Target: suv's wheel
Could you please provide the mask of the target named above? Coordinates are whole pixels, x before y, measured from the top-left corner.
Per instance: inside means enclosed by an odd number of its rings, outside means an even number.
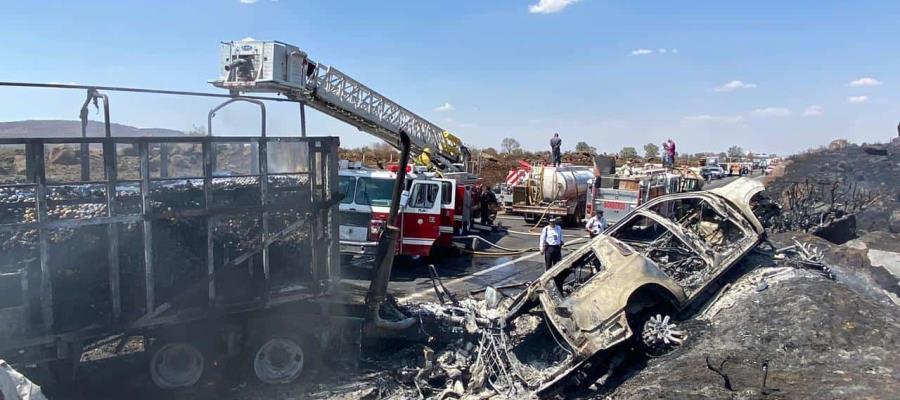
[[[668,353],[676,347],[682,345],[687,337],[687,333],[683,330],[679,329],[669,314],[661,313],[647,313],[645,317],[640,319],[640,344],[647,355],[654,356],[659,356]]]

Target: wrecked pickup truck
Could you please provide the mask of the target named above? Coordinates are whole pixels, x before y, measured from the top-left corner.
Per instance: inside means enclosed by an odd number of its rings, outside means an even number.
[[[553,341],[558,347],[555,361],[545,353],[537,358],[511,348],[511,364],[540,372],[529,376],[539,376],[538,382],[522,382],[541,397],[554,393],[571,382],[577,372],[610,356],[616,348],[627,343],[651,354],[659,354],[682,342],[686,336],[672,321],[697,309],[718,287],[716,281],[764,238],[764,227],[754,213],[765,188],[757,181],[741,178],[725,186],[707,191],[668,195],[657,198],[632,211],[618,223],[583,247],[571,253],[529,286],[506,307],[502,325],[516,329],[518,318],[542,318]]]

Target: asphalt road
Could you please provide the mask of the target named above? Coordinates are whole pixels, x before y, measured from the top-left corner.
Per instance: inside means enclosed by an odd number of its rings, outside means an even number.
[[[536,251],[532,250],[513,255],[502,255],[464,254],[436,259],[432,261],[445,286],[450,291],[460,296],[469,295],[471,291],[482,290],[487,286],[499,287],[517,284],[521,285],[503,290],[508,293],[517,292],[525,283],[535,280],[544,270],[543,257]],[[436,300],[435,294],[425,261],[399,258],[395,263],[388,291],[402,303],[411,303]],[[538,247],[539,227],[530,232],[531,225],[525,223],[521,216],[500,214],[496,222],[500,227],[497,232],[480,235],[491,242],[508,249],[527,249]],[[345,283],[350,291],[358,294],[363,293],[368,288],[372,265],[371,260],[356,259],[350,266],[345,266],[342,270]],[[570,248],[576,248],[586,242],[586,232],[580,227],[565,227],[563,236],[571,243]],[[722,186],[737,178],[728,177],[707,183],[703,189],[710,189]],[[479,249],[485,251],[498,251],[482,243]],[[763,175],[754,175],[753,178],[760,179]],[[564,249],[564,255],[570,250]]]
[[[459,295],[467,295],[471,290],[482,289],[488,285],[497,286],[528,282],[538,277],[544,270],[543,258],[539,252],[532,250],[538,246],[539,227],[530,232],[531,225],[525,223],[521,216],[500,214],[496,222],[498,231],[480,234],[485,240],[511,250],[530,250],[510,255],[471,254],[465,251],[458,255],[446,256],[431,260],[445,287],[452,292]],[[418,302],[436,300],[426,261],[398,258],[395,262],[388,291],[402,302]],[[363,291],[368,288],[370,275],[373,267],[371,260],[356,259],[350,266],[343,266],[342,273],[345,283],[354,292]],[[575,240],[585,236],[585,231],[578,227],[565,227],[564,238],[575,246],[580,242]],[[502,252],[503,250],[493,249],[487,244],[482,242],[478,246],[477,252]],[[472,239],[460,241],[471,243]]]

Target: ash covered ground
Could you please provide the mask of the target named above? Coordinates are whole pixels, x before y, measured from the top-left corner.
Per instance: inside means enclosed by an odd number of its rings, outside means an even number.
[[[817,198],[803,221],[787,206],[785,218],[797,218],[794,226],[779,226],[770,233],[768,249],[751,252],[726,279],[728,283],[697,316],[680,324],[690,335],[684,346],[657,358],[625,353],[613,369],[590,378],[597,380],[566,392],[560,397],[608,399],[676,398],[890,398],[900,391],[900,357],[895,353],[900,344],[900,286],[900,234],[895,233],[900,187],[900,156],[896,147],[886,155],[872,155],[858,145],[795,156],[789,161],[783,175],[769,182],[768,190],[777,202],[789,201],[784,194],[800,185],[815,187]],[[307,395],[316,398],[403,398],[420,397],[411,375],[423,365],[423,345],[411,345],[398,352],[369,352],[370,369],[349,383],[312,389]],[[799,242],[820,250],[828,270],[808,269],[776,254],[774,250],[790,246]],[[814,235],[819,226],[850,213],[857,219],[848,240],[838,244]],[[480,398],[471,393],[439,391],[429,394],[434,397]]]

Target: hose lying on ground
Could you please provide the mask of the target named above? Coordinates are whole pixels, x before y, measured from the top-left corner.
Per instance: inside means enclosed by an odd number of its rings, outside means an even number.
[[[460,249],[466,253],[476,255],[497,256],[516,255],[531,252],[538,251],[539,247],[534,247],[519,249],[512,249],[500,246],[485,239],[478,236],[467,236],[459,238],[475,238],[486,243],[492,247],[497,248],[503,251],[481,251],[465,249]],[[579,237],[571,241],[564,243],[562,247],[568,247],[568,246],[582,243],[589,239],[588,237]]]

